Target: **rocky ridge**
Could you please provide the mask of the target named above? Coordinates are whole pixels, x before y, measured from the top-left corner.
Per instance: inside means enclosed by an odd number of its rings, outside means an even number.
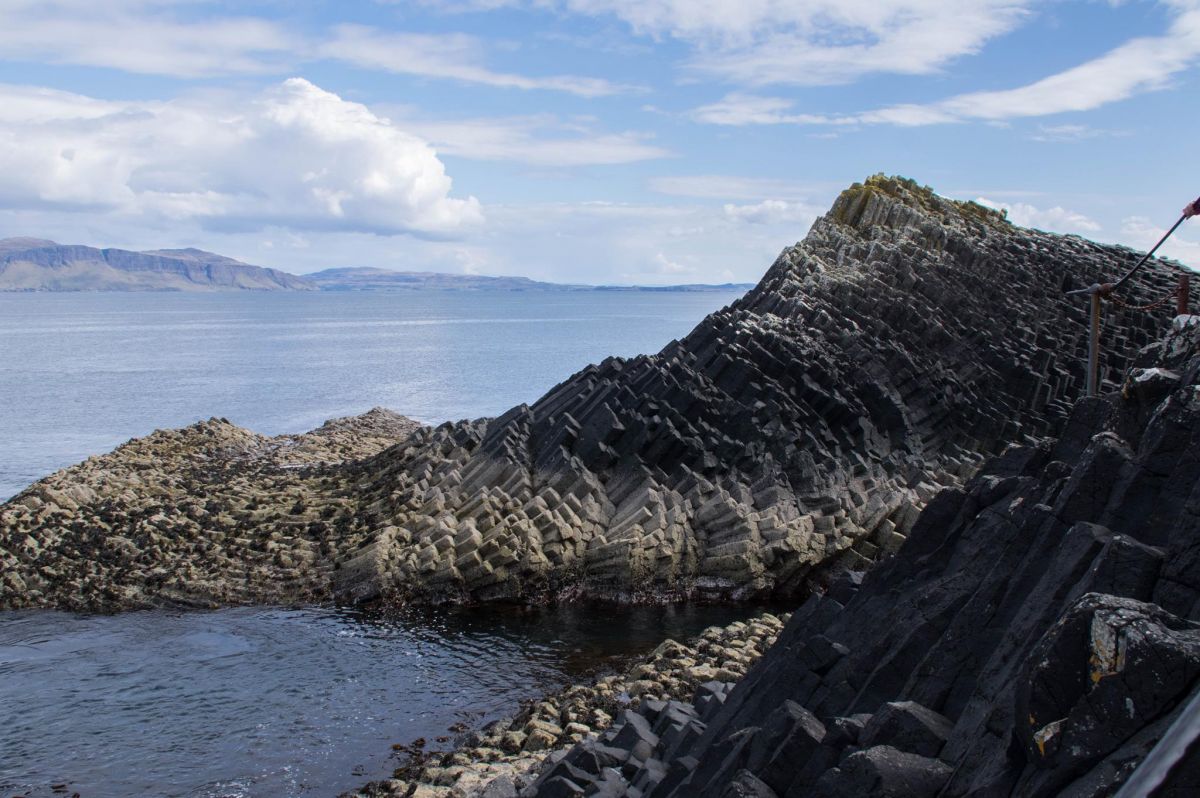
[[[712,714],[688,713],[686,705],[645,705],[603,734],[543,763],[539,779],[520,796],[732,797],[971,796],[1110,796],[1126,781],[1200,689],[1200,317],[1180,316],[1171,335],[1139,352],[1118,391],[1078,403],[1058,438],[1010,448],[961,488],[946,488],[925,508],[900,552],[865,575],[847,573],[793,614],[776,642]],[[1136,795],[1185,796],[1200,790],[1200,757],[1193,746]],[[518,795],[506,787],[486,793],[493,798]]]
[[[1080,391],[1085,340],[1084,306],[1062,292],[1119,273],[1137,257],[1132,251],[1013,227],[998,212],[941,198],[910,181],[879,176],[847,189],[801,243],[784,251],[755,289],[655,355],[590,365],[530,406],[520,405],[498,418],[424,428],[376,455],[304,474],[275,469],[266,481],[224,483],[178,472],[170,459],[139,471],[136,489],[89,475],[70,504],[38,503],[39,485],[0,508],[0,553],[9,576],[0,588],[0,606],[55,605],[121,608],[159,600],[222,603],[259,597],[436,602],[588,596],[633,600],[691,596],[803,595],[832,569],[862,568],[901,545],[926,501],[973,473],[983,458],[1013,441],[1033,441],[1061,426]],[[1158,322],[1144,314],[1113,313],[1106,320],[1105,384],[1119,380],[1128,352],[1152,341]],[[1157,298],[1173,279],[1169,265],[1154,263],[1127,297],[1137,303]],[[122,559],[97,562],[92,553],[132,531],[156,541],[150,550],[122,545]],[[267,553],[276,563],[268,586],[240,562],[247,552]],[[66,490],[79,475],[68,470],[49,483]]]

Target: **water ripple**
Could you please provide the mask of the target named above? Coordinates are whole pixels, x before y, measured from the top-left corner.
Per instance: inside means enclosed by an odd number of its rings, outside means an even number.
[[[478,726],[514,710],[521,700],[555,689],[588,672],[652,648],[665,637],[680,637],[748,614],[744,608],[694,607],[533,609],[498,607],[377,615],[338,609],[231,609],[205,613],[135,612],[112,616],[80,616],[44,611],[0,612],[0,793],[49,798],[52,784],[63,784],[89,798],[138,795],[180,796],[329,796],[391,772],[391,743],[447,735],[449,727],[464,719]]]

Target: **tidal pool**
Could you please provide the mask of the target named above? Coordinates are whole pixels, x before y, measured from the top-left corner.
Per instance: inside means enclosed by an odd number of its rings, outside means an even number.
[[[381,614],[340,608],[238,608],[207,612],[144,611],[104,616],[82,616],[46,611],[0,612],[0,796],[207,796],[331,796],[388,775],[396,765],[391,744],[448,735],[458,723],[474,729],[516,710],[521,702],[647,652],[667,637],[684,639],[711,625],[724,624],[755,614],[755,607],[694,605],[623,607],[592,605],[534,608],[499,606]]]

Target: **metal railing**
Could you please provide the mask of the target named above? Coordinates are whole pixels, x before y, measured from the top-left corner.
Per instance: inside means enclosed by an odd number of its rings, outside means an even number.
[[[1086,288],[1069,291],[1065,295],[1088,295],[1090,304],[1090,323],[1088,353],[1086,396],[1091,397],[1097,396],[1099,389],[1099,354],[1102,300],[1107,299],[1126,309],[1148,311],[1166,304],[1172,297],[1176,297],[1176,312],[1181,315],[1188,312],[1190,289],[1189,275],[1181,271],[1176,289],[1160,299],[1147,305],[1131,305],[1117,298],[1113,293],[1127,282],[1154,254],[1161,246],[1189,216],[1183,214],[1148,252],[1127,273],[1114,283],[1094,283]]]
[[[1200,690],[1197,690],[1175,720],[1142,762],[1113,798],[1149,798],[1167,780],[1174,768],[1187,758],[1192,747],[1200,737]]]

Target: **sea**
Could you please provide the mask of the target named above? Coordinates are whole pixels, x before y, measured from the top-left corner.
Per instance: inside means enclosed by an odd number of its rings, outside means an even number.
[[[531,402],[583,367],[608,357],[653,353],[690,331],[704,316],[737,298],[735,292],[427,292],[50,293],[0,294],[0,500],[11,497],[37,479],[138,436],[216,416],[269,435],[308,431],[330,418],[358,414],[380,405],[425,423],[498,415],[521,402]]]
[[[42,611],[0,611],[0,796],[331,796],[386,776],[399,764],[391,744],[450,737],[516,711],[520,702],[630,661],[668,637],[679,638],[750,615],[755,608],[713,605],[624,608],[581,606],[534,608],[506,606],[376,614],[339,607],[260,607],[198,612],[146,611],[105,616]],[[735,292],[430,292],[406,293],[0,294],[0,500],[11,497],[42,476],[154,430],[218,416],[265,434],[300,433],[331,419],[383,406],[427,423],[497,415],[520,402],[530,402],[590,362],[657,351],[737,296]]]

